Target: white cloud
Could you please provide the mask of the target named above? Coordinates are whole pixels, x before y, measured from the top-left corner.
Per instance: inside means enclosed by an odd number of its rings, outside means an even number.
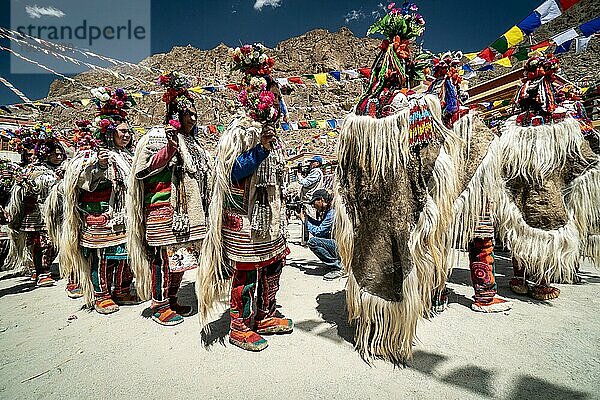
[[[352,10],[344,16],[346,24],[347,23],[349,23],[351,21],[362,19],[366,18],[365,17],[365,15],[362,10]]]
[[[270,7],[275,8],[281,6],[281,1],[283,0],[256,0],[253,7],[258,11],[262,11],[263,7]]]
[[[25,6],[25,10],[29,17],[35,19],[40,18],[43,16],[47,16],[61,18],[67,15],[62,11],[56,8],[52,7],[41,7],[37,5],[30,6]]]

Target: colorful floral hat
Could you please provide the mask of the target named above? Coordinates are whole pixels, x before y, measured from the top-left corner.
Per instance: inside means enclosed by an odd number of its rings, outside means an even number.
[[[273,69],[274,61],[266,52],[266,47],[258,42],[252,45],[247,44],[241,47],[234,49],[229,48],[229,53],[231,57],[231,70],[234,71],[240,70],[244,74],[240,83],[241,88],[238,94],[238,99],[245,109],[248,116],[254,120],[263,123],[269,123],[277,121],[282,115],[285,120],[286,108],[282,97],[278,99],[273,92],[266,88],[270,85],[278,85],[270,75]]]
[[[167,114],[166,118],[171,125],[177,129],[180,129],[179,113],[188,109],[192,109],[194,106],[194,98],[188,89],[193,86],[190,77],[178,72],[165,72],[157,79],[157,84],[165,88],[166,90],[162,97],[162,101],[167,105]]]
[[[86,150],[95,149],[101,144],[100,140],[94,137],[94,133],[92,130],[92,122],[88,120],[80,120],[75,122],[76,128],[72,131],[72,135],[71,140],[76,150]]]
[[[118,125],[126,120],[127,110],[136,105],[136,101],[121,88],[114,89],[107,87],[99,87],[91,90],[93,97],[92,101],[96,104],[97,110],[96,116],[92,124],[95,129],[93,134],[93,138],[103,144],[109,147],[113,147],[113,135]]]
[[[566,113],[561,111],[559,107],[556,90],[553,83],[556,79],[555,73],[560,70],[559,61],[552,53],[545,56],[534,56],[527,60],[524,65],[524,74],[523,83],[517,92],[515,99],[515,105],[513,111],[517,116],[517,124],[524,126],[535,126],[560,120],[564,118]]]
[[[57,133],[49,123],[39,123],[30,128],[21,128],[15,131],[14,136],[9,143],[9,148],[13,151],[23,154],[23,153],[32,153],[36,156],[38,160],[42,161],[46,160],[51,151],[60,145]]]

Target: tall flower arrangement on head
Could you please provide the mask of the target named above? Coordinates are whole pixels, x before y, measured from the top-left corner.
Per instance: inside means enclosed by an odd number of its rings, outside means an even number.
[[[187,76],[178,72],[165,72],[157,79],[157,84],[165,88],[166,90],[162,97],[162,101],[168,105],[174,103],[176,106],[168,117],[168,123],[176,129],[180,129],[181,125],[179,119],[178,113],[184,111],[184,110],[193,108],[194,102],[192,95],[188,90],[192,85],[191,79]]]
[[[113,142],[112,137],[118,125],[125,120],[127,114],[126,110],[136,105],[136,101],[121,88],[114,89],[107,87],[99,87],[91,90],[92,100],[95,104],[97,108],[97,115],[92,124],[95,129],[92,139],[96,140],[95,145],[102,143],[110,146]]]
[[[95,138],[91,128],[93,124],[88,120],[80,120],[75,122],[76,127],[73,131],[72,135],[71,140],[74,146],[78,150],[83,150],[96,149],[100,144],[100,140]]]
[[[58,141],[56,133],[51,125],[47,123],[38,123],[30,128],[21,128],[15,131],[14,136],[9,142],[9,149],[16,152],[23,153],[33,151],[34,155],[40,160],[45,160],[49,153],[50,149],[48,143]]]
[[[273,93],[267,89],[268,81],[274,65],[274,60],[267,55],[265,46],[258,43],[251,45],[247,45],[233,49],[229,49],[229,53],[231,57],[231,71],[240,71],[244,74],[241,84],[242,88],[238,94],[238,99],[242,105],[246,110],[247,115],[254,120],[263,123],[267,123],[276,121],[280,115],[279,101]]]
[[[370,95],[379,93],[385,85],[395,84],[400,87],[404,87],[408,85],[416,85],[425,79],[431,64],[432,53],[415,49],[415,40],[422,35],[425,29],[425,22],[424,17],[417,13],[418,7],[413,3],[405,2],[398,8],[394,2],[388,5],[386,14],[372,25],[367,31],[367,35],[379,33],[385,37],[379,47],[381,52],[375,61],[367,90],[363,98]]]

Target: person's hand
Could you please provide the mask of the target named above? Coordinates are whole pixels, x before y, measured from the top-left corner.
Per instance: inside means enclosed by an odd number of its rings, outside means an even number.
[[[168,143],[171,147],[173,147],[177,148],[178,146],[178,138],[177,140],[178,131],[177,129],[170,125],[166,125],[168,126],[165,126],[165,131]]]
[[[99,150],[98,157],[98,163],[100,167],[104,169],[108,168],[108,163],[110,155],[107,149],[103,148]]]
[[[264,124],[263,127],[261,135],[261,143],[263,147],[267,150],[272,150],[273,144],[275,140],[275,128],[273,125],[269,124]]]

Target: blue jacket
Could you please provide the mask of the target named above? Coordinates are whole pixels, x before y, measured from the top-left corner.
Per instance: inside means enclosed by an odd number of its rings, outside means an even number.
[[[233,166],[231,174],[231,178],[233,182],[238,182],[251,175],[257,170],[260,163],[268,157],[269,153],[261,144],[257,144],[256,146],[238,156]]]
[[[332,229],[335,216],[335,210],[331,207],[321,222],[305,214],[307,227],[309,232],[315,237],[331,239],[332,233]]]

